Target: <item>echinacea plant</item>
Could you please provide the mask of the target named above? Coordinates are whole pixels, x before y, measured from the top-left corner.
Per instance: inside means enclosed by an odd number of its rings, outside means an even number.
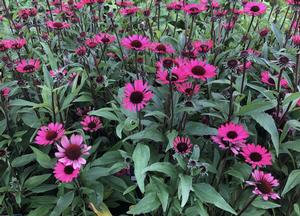
[[[63,215],[89,216],[136,215],[159,216],[259,216],[300,215],[300,74],[300,0],[129,0],[0,0],[0,111],[0,215],[56,216]]]

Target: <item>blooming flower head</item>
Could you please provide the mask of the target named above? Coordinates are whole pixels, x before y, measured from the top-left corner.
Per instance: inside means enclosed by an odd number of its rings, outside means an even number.
[[[131,35],[133,36],[129,36],[122,39],[121,42],[122,46],[123,46],[128,49],[136,51],[142,51],[146,49],[150,46],[150,42],[148,38],[141,35]]]
[[[252,174],[253,181],[247,181],[247,184],[255,187],[253,191],[252,192],[257,195],[261,196],[264,200],[268,200],[270,198],[275,200],[276,199],[280,199],[279,195],[277,193],[273,192],[273,187],[275,187],[279,186],[279,184],[278,180],[273,177],[270,173],[264,173],[263,171],[255,170],[254,171]]]
[[[122,7],[127,7],[135,5],[134,4],[134,2],[127,0],[119,0],[115,2],[117,6]]]
[[[12,49],[16,50],[20,49],[26,45],[26,39],[22,38],[18,38],[20,39],[11,40],[11,43],[10,44]]]
[[[186,82],[182,83],[178,83],[176,84],[176,88],[179,92],[183,93],[188,96],[190,96],[198,94],[200,90],[200,86],[197,84],[195,84],[191,82]]]
[[[37,133],[37,135],[35,139],[35,143],[41,145],[47,145],[55,143],[53,142],[58,142],[64,134],[65,132],[63,125],[59,123],[51,123],[46,126],[42,126]]]
[[[220,149],[227,150],[227,149],[231,151],[234,155],[238,155],[240,151],[241,148],[245,146],[244,142],[230,142],[223,139],[225,138],[218,136],[212,136],[212,141],[219,146]]]
[[[56,179],[62,182],[66,183],[70,182],[75,178],[77,177],[80,171],[80,169],[78,168],[74,169],[72,165],[66,165],[60,162],[58,162],[55,166],[54,170],[53,172]]]
[[[263,71],[261,74],[261,82],[262,82],[270,86],[275,86],[275,82],[273,78],[271,76],[269,71]],[[284,88],[288,88],[288,83],[286,79],[282,78],[281,78],[280,82],[280,86]]]
[[[136,13],[141,9],[135,6],[133,7],[121,8],[120,10],[120,14],[124,15],[125,16],[131,16],[136,14]]]
[[[291,37],[293,45],[296,47],[300,47],[300,35],[298,34],[296,35],[294,35]]]
[[[244,7],[244,12],[249,15],[252,16],[258,16],[264,14],[266,12],[267,8],[265,4],[261,2],[248,2]]]
[[[110,44],[116,40],[116,37],[113,35],[112,35],[105,33],[100,33],[95,36],[97,37],[95,37],[98,42],[102,44]]]
[[[59,78],[61,75],[61,77],[65,76],[68,72],[67,70],[63,68],[60,68],[56,70],[50,70],[49,73],[51,77],[55,78]]]
[[[168,4],[167,5],[167,9],[169,10],[173,10],[178,11],[182,10],[183,6],[183,2],[181,1],[174,1]]]
[[[173,45],[168,44],[164,44],[156,42],[152,42],[149,47],[150,50],[155,53],[162,54],[171,54],[175,52],[175,51],[172,46]]]
[[[160,59],[156,64],[157,71],[158,70],[169,70],[175,67],[179,67],[180,64],[181,66],[181,61],[177,59],[169,58],[164,58]]]
[[[96,37],[94,38],[89,38],[85,40],[85,45],[90,48],[92,49],[98,46],[99,42],[100,43]]]
[[[193,145],[191,143],[190,139],[187,137],[182,137],[178,136],[174,139],[173,143],[173,147],[175,151],[176,152],[180,154],[186,154],[190,153]]]
[[[197,15],[202,12],[208,9],[207,8],[205,5],[201,4],[188,4],[186,5],[185,5],[183,9],[187,14],[192,15]]]
[[[102,123],[100,119],[100,118],[93,116],[85,116],[85,117],[81,122],[82,127],[83,125],[83,130],[91,132],[94,132],[100,129],[101,127],[102,129]]]
[[[123,103],[124,108],[129,110],[132,111],[139,111],[143,109],[151,99],[153,97],[153,93],[151,92],[150,88],[147,83],[142,80],[135,80],[133,84],[129,83],[125,84]]]
[[[68,24],[70,23],[62,22],[49,21],[46,23],[48,27],[52,29],[59,30],[63,29],[68,28],[72,25]]]
[[[157,81],[162,84],[169,84],[170,82],[173,83],[181,83],[186,81],[188,77],[187,74],[183,68],[184,67],[174,67],[176,68],[172,68],[169,73],[168,70],[158,70],[156,76]]]
[[[272,158],[271,154],[267,151],[267,149],[259,145],[250,144],[246,144],[242,149],[241,153],[244,157],[246,162],[253,166],[252,167],[252,168],[265,166],[268,165],[272,165],[272,161],[271,163]]]
[[[213,46],[213,42],[212,40],[209,40],[205,41],[194,41],[192,44],[194,48],[197,52],[201,54],[205,54],[209,52],[212,48]]]
[[[75,53],[79,56],[84,56],[86,54],[87,50],[85,46],[80,46],[82,47],[78,47],[75,51]]]
[[[217,136],[221,138],[222,138],[222,140],[230,142],[230,143],[245,142],[249,135],[242,125],[236,124],[232,122],[219,126],[221,127],[218,128],[218,132]]]
[[[81,135],[77,135],[73,134],[69,140],[66,136],[63,136],[61,140],[60,145],[57,145],[58,150],[55,154],[59,161],[60,162],[66,165],[72,165],[74,169],[80,168],[81,166],[82,165],[86,163],[86,160],[81,156],[85,155],[89,155],[89,151],[91,148],[91,146],[87,146],[86,144],[83,144],[83,138]]]
[[[21,61],[17,63],[16,70],[21,73],[31,73],[39,70],[40,68],[40,61],[36,59],[33,59],[25,60],[24,59],[22,60]]]
[[[191,77],[205,81],[206,79],[214,77],[216,74],[216,67],[212,65],[206,63],[206,62],[198,60],[192,60],[186,67],[187,72]]]
[[[0,52],[4,52],[11,48],[11,40],[0,40]]]
[[[5,87],[1,89],[1,95],[4,97],[8,97],[11,91],[12,90],[8,87]]]

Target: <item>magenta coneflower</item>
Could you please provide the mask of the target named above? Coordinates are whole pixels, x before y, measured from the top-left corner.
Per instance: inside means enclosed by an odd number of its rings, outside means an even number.
[[[47,145],[55,143],[53,142],[58,142],[64,134],[65,132],[63,125],[59,123],[51,123],[46,126],[42,126],[37,133],[37,135],[35,139],[35,143],[41,145]]]
[[[157,70],[167,70],[171,69],[175,67],[180,67],[178,66],[184,63],[178,59],[175,59],[167,57],[168,58],[164,58],[160,59],[161,60],[157,62],[156,65]]]
[[[66,69],[62,68],[59,68],[55,70],[50,70],[49,72],[50,76],[54,78],[57,77],[57,78],[65,76],[68,72]]]
[[[222,138],[225,142],[226,141],[233,143],[240,142],[245,142],[246,140],[249,136],[248,132],[244,129],[243,125],[232,123],[234,122],[230,122],[220,126],[218,129],[218,134],[217,136]]]
[[[75,53],[79,56],[84,56],[86,54],[87,50],[85,46],[82,46],[78,48],[75,50]]]
[[[63,29],[68,28],[71,26],[69,23],[63,22],[59,22],[49,21],[46,23],[49,28],[59,30]]]
[[[140,9],[140,8],[135,6],[133,7],[129,7],[120,9],[120,14],[124,15],[125,16],[131,16],[136,14]]]
[[[263,71],[261,74],[261,82],[262,82],[270,86],[275,86],[275,82],[273,78],[271,76],[269,71]],[[287,79],[286,81],[283,77],[280,81],[280,86],[284,88],[288,88],[288,84]]]
[[[25,46],[27,42],[26,43],[26,39],[22,38],[18,38],[20,39],[11,40],[11,48],[15,50],[21,49],[21,48]]]
[[[94,38],[89,38],[85,40],[85,45],[90,48],[92,49],[98,46],[99,42],[100,43],[96,37]]]
[[[81,156],[85,155],[89,155],[89,152],[88,152],[91,148],[91,146],[87,146],[86,144],[83,144],[83,138],[81,135],[77,135],[73,134],[70,139],[70,140],[65,136],[63,136],[61,140],[60,145],[57,145],[58,150],[55,154],[56,157],[59,158],[59,162],[60,162],[66,165],[72,165],[74,169],[80,168],[82,164],[86,164],[86,160]]]
[[[186,82],[184,83],[176,83],[176,88],[179,92],[183,93],[188,96],[190,96],[198,94],[200,90],[200,86],[197,84],[195,84],[191,82]]]
[[[0,52],[4,52],[11,48],[11,40],[0,40]]]
[[[147,83],[142,80],[135,80],[133,84],[129,83],[126,84],[124,89],[124,93],[123,104],[124,108],[129,110],[132,111],[139,111],[143,109],[152,98],[153,97],[153,93],[151,92],[150,87]]]
[[[175,51],[172,46],[173,45],[168,44],[164,44],[156,42],[152,42],[149,47],[150,50],[155,53],[162,54],[171,54],[175,52]]]
[[[246,144],[242,149],[241,153],[244,157],[246,162],[253,166],[252,167],[252,168],[265,166],[268,165],[272,165],[272,161],[271,163],[272,158],[271,154],[267,151],[267,149],[259,145],[250,144]]]
[[[197,15],[202,12],[208,9],[207,8],[205,5],[201,4],[186,4],[183,9],[187,14],[192,15]]]
[[[231,151],[234,155],[238,155],[240,151],[241,148],[245,146],[244,142],[233,142],[225,141],[223,137],[217,136],[212,136],[212,141],[219,146],[220,149],[227,150],[227,149]]]
[[[275,200],[276,199],[280,199],[279,195],[277,193],[273,192],[273,187],[275,187],[279,186],[279,184],[278,180],[273,177],[270,173],[265,173],[261,171],[257,170],[253,170],[255,171],[252,174],[252,179],[253,177],[254,181],[247,181],[247,184],[253,186],[255,186],[255,189],[253,191],[254,194],[261,196],[264,200],[268,200],[270,198]]]
[[[170,72],[172,74],[169,74],[168,70],[158,70],[156,76],[157,81],[162,84],[169,84],[170,82],[174,84],[175,83],[181,83],[186,81],[188,77],[187,73],[185,71],[182,67],[176,67],[170,70]]]
[[[131,35],[133,36],[129,36],[122,39],[121,42],[122,46],[123,46],[128,49],[138,51],[142,51],[148,48],[150,44],[150,42],[148,38],[141,35]]]
[[[212,65],[206,63],[206,62],[198,60],[193,60],[189,62],[186,67],[187,72],[190,76],[194,78],[203,80],[205,81],[206,79],[214,77],[216,74],[216,67]]]
[[[31,73],[39,70],[40,68],[40,61],[36,59],[30,59],[28,60],[21,60],[21,61],[17,63],[16,70],[21,73]]]
[[[291,38],[292,42],[295,47],[300,47],[300,36],[298,33],[297,35],[293,35]]]
[[[267,8],[265,4],[261,2],[247,2],[245,6],[244,7],[244,12],[249,15],[252,16],[258,16],[264,14],[266,12]]]
[[[191,152],[192,146],[190,139],[187,137],[182,137],[178,136],[174,139],[173,143],[173,147],[175,151],[176,152],[180,154],[187,154]]]
[[[192,44],[194,48],[197,52],[201,54],[205,54],[209,52],[212,48],[213,46],[213,42],[212,40],[209,40],[205,41],[194,41]]]
[[[5,87],[1,89],[1,95],[4,97],[8,97],[11,91],[12,90],[8,87]]]
[[[127,7],[135,5],[134,4],[134,2],[127,0],[119,0],[115,2],[116,5],[120,7]]]
[[[101,121],[100,118],[93,116],[85,116],[85,117],[81,122],[82,127],[83,125],[83,130],[91,132],[94,132],[98,130],[103,126]]]
[[[95,37],[98,42],[102,44],[110,44],[116,40],[116,37],[113,35],[112,35],[105,33],[100,33],[95,36],[97,37]]]
[[[75,178],[77,177],[80,171],[80,169],[78,168],[74,169],[72,165],[66,165],[62,163],[58,162],[55,166],[55,167],[53,172],[56,179],[62,182],[66,183],[70,182]]]
[[[182,10],[183,6],[183,2],[181,1],[174,1],[168,4],[167,5],[167,9],[169,10],[173,10],[178,11]]]

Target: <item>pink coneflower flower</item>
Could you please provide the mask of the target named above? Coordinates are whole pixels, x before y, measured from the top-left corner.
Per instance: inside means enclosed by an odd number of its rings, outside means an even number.
[[[225,150],[229,149],[234,155],[238,155],[240,151],[241,148],[245,146],[244,142],[233,142],[225,141],[223,137],[217,136],[212,136],[212,141],[216,144],[222,149]]]
[[[50,76],[54,78],[57,77],[61,76],[61,77],[65,76],[68,72],[67,70],[63,68],[60,68],[56,70],[50,70],[49,75],[50,73]]]
[[[280,199],[279,195],[277,193],[273,192],[273,187],[275,187],[279,186],[279,184],[278,180],[273,177],[270,173],[265,173],[261,171],[257,170],[253,170],[255,171],[252,174],[252,179],[253,177],[254,181],[247,181],[247,184],[253,186],[255,186],[254,190],[252,192],[257,195],[261,196],[264,200],[268,200],[270,198],[275,200],[276,199]]]
[[[206,62],[198,60],[192,60],[186,66],[187,73],[192,77],[198,79],[204,80],[204,81],[209,78],[216,76],[216,67],[212,65],[206,63]]]
[[[287,0],[287,2],[289,5],[297,7],[300,6],[300,1],[298,0]]]
[[[252,167],[253,168],[260,167],[268,165],[272,165],[272,161],[271,163],[272,158],[271,154],[267,151],[267,149],[259,145],[250,144],[246,144],[242,149],[241,153],[244,157],[246,162],[250,164]]]
[[[198,84],[194,84],[191,82],[186,82],[184,83],[176,83],[176,88],[179,92],[183,93],[188,96],[190,96],[198,94],[200,90],[200,86]]]
[[[300,47],[300,36],[298,33],[297,35],[293,35],[291,38],[292,42],[293,42],[294,46],[299,47]]]
[[[269,71],[263,71],[261,74],[261,82],[262,82],[270,86],[275,86],[275,82],[273,78],[271,76]],[[286,81],[283,77],[282,79],[281,77],[280,86],[284,88],[288,88],[288,84],[287,79]]]
[[[249,15],[252,16],[258,16],[264,14],[266,12],[267,8],[265,4],[261,2],[247,2],[245,6],[244,7],[244,12]]]
[[[92,49],[98,46],[99,42],[100,43],[97,39],[98,38],[89,38],[85,40],[85,45],[88,47]]]
[[[85,46],[82,46],[78,48],[75,50],[75,53],[79,56],[84,56],[86,54],[87,50]]]
[[[201,4],[186,4],[183,9],[187,14],[192,15],[197,15],[202,12],[208,9],[207,8],[205,5]]]
[[[134,2],[127,0],[120,0],[115,2],[117,6],[122,7],[127,7],[135,5],[134,4]]]
[[[231,122],[220,126],[218,129],[218,134],[217,136],[222,138],[225,142],[226,141],[233,143],[240,142],[245,142],[246,140],[249,136],[248,132],[246,131],[242,125],[236,124],[232,122]]]
[[[212,40],[209,40],[205,41],[194,41],[192,44],[194,48],[197,52],[201,54],[205,54],[209,52],[212,48],[213,46],[213,42]]]
[[[220,6],[219,2],[215,0],[211,0],[211,4],[208,0],[200,0],[200,3],[206,5],[208,6],[206,7],[211,7],[215,9],[221,8],[220,7]]]
[[[156,64],[157,71],[158,70],[164,70],[168,69],[167,70],[171,69],[175,67],[180,67],[178,66],[182,63],[177,59],[169,58],[164,58],[160,59]]]
[[[167,9],[169,10],[173,10],[178,11],[182,10],[183,6],[183,2],[181,1],[174,1],[168,4],[167,5]]]
[[[141,8],[136,7],[127,7],[129,8],[124,8],[120,9],[120,14],[124,15],[125,16],[131,16],[136,14],[140,9]]]
[[[99,34],[95,36],[97,37],[95,37],[98,42],[102,44],[110,44],[116,40],[116,37],[113,35],[112,35],[105,33],[99,33]]]
[[[153,95],[147,83],[142,80],[135,80],[133,84],[129,83],[125,84],[123,103],[124,108],[129,110],[132,111],[139,111],[143,109],[151,99]]]
[[[91,146],[87,146],[86,144],[83,144],[83,138],[81,135],[77,135],[73,134],[70,139],[70,140],[65,136],[62,137],[60,145],[57,145],[58,150],[55,154],[56,157],[59,158],[59,162],[60,162],[66,165],[72,165],[74,169],[80,168],[81,166],[82,165],[86,163],[86,160],[81,156],[85,155],[89,155],[89,152],[88,152],[91,148]]]
[[[4,52],[11,48],[11,40],[0,40],[0,52]]]
[[[47,24],[47,26],[52,29],[59,30],[63,29],[68,28],[71,26],[69,23],[63,22],[59,22],[49,21],[45,23]]]
[[[103,127],[101,126],[103,126],[101,121],[100,118],[93,116],[85,116],[85,117],[81,122],[82,127],[83,125],[83,130],[91,132],[95,132],[101,128]]]
[[[260,37],[264,37],[263,38],[267,36],[269,34],[270,30],[270,29],[266,27],[261,29],[260,28],[259,33]]]
[[[122,46],[123,46],[128,49],[138,51],[142,51],[148,48],[150,44],[150,42],[148,38],[141,35],[131,35],[133,36],[129,36],[122,39],[121,42]]]
[[[171,54],[175,52],[175,51],[172,46],[173,45],[168,44],[164,44],[156,42],[152,42],[149,47],[149,49],[155,53],[162,54]]]
[[[172,68],[170,71],[171,74],[169,74],[168,70],[158,70],[156,76],[157,81],[162,84],[169,84],[170,82],[174,84],[175,83],[181,83],[186,81],[188,77],[188,76],[183,67],[174,67],[176,68]]]
[[[190,139],[187,137],[181,137],[177,136],[174,140],[173,143],[173,147],[175,151],[176,152],[180,154],[186,154],[190,153],[193,145],[191,143]]]
[[[41,145],[47,145],[52,144],[55,142],[59,141],[64,134],[65,132],[63,125],[59,123],[51,123],[46,126],[42,126],[37,133],[37,135],[35,139],[35,143]]]
[[[11,40],[11,48],[15,50],[20,49],[26,45],[26,39],[22,38],[19,39]]]
[[[30,59],[28,60],[21,60],[21,61],[17,63],[16,70],[21,73],[31,73],[39,70],[40,68],[40,61],[36,59]]]
[[[1,95],[4,97],[8,97],[11,91],[12,90],[8,87],[5,87],[1,89]]]
[[[71,182],[75,177],[76,179],[78,175],[80,171],[80,169],[78,168],[74,169],[72,165],[66,165],[62,163],[58,162],[55,166],[54,171],[53,170],[55,178],[60,181],[66,183]]]

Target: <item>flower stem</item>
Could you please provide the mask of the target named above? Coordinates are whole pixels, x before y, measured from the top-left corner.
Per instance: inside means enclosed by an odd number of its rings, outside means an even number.
[[[237,216],[241,216],[243,212],[244,213],[250,205],[258,196],[259,195],[256,195],[252,197],[249,201],[237,215]]]
[[[241,86],[241,93],[243,94],[244,89],[244,85],[246,76],[246,64],[247,60],[248,59],[244,58],[243,67],[243,74]]]

